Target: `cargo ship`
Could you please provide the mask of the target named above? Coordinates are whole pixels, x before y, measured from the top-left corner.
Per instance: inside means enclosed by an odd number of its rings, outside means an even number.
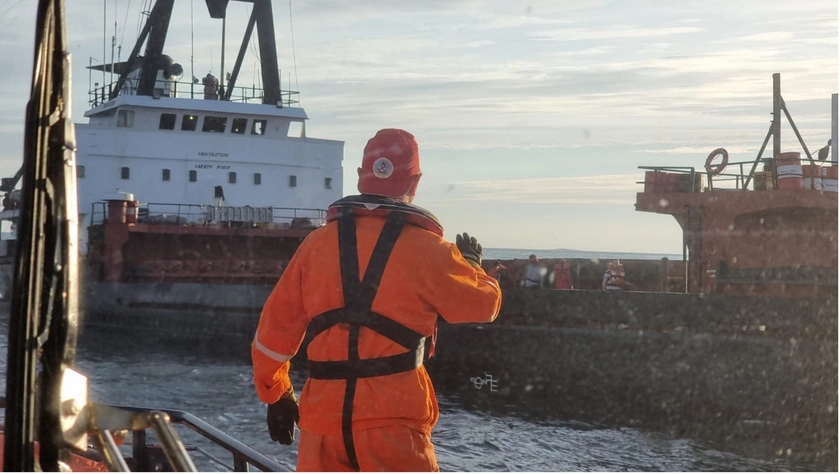
[[[642,427],[700,440],[718,449],[780,462],[780,469],[833,470],[837,468],[838,307],[837,292],[838,208],[836,147],[820,150],[815,159],[801,138],[781,95],[780,75],[773,75],[773,121],[754,162],[729,163],[725,149],[714,149],[701,167],[644,167],[643,190],[636,195],[636,211],[672,215],[683,230],[684,261],[627,262],[627,275],[640,274],[638,291],[597,291],[604,262],[572,261],[578,290],[540,290],[517,288],[524,260],[501,261],[507,268],[501,313],[496,323],[487,325],[440,325],[437,356],[426,364],[438,387],[486,409],[521,412],[621,426]],[[788,118],[803,151],[783,151],[780,140],[783,115]],[[837,94],[832,97],[832,144],[837,143]],[[550,260],[540,262],[548,271],[558,262]],[[763,156],[771,138],[772,156]]]
[[[221,81],[209,73],[202,80],[182,81],[183,67],[163,52],[174,1],[160,0],[153,5],[129,58],[123,62],[90,67],[117,78],[112,84],[94,85],[89,94],[88,123],[77,123],[77,176],[86,309],[89,325],[134,324],[147,327],[155,317],[181,312],[195,317],[190,326],[218,328],[210,324],[213,312],[251,313],[263,303],[266,289],[275,283],[303,237],[323,223],[327,206],[343,196],[342,174],[343,142],[309,137],[306,133],[307,114],[297,100],[297,91],[281,90],[271,1],[254,2],[234,67]],[[6,194],[0,219],[6,232],[0,248],[0,293],[8,295],[15,248],[14,231],[19,215],[18,176],[4,179],[0,188]],[[254,35],[260,51],[261,88],[237,86],[243,58]],[[206,2],[211,17],[224,21],[227,2]]]

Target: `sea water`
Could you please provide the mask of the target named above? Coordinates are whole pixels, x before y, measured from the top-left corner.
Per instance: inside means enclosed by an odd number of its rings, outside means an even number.
[[[662,253],[638,253],[618,252],[588,251],[568,249],[519,249],[497,248],[485,248],[483,251],[483,259],[489,261],[494,260],[527,259],[532,254],[536,255],[540,258],[553,259],[559,258],[576,259],[590,259],[595,261],[626,260],[659,260],[664,257],[674,260],[682,260],[682,255]]]
[[[525,414],[512,416],[509,408],[498,412],[466,408],[458,399],[439,396],[441,416],[432,436],[441,470],[448,471],[753,471],[788,470],[786,466],[745,458],[708,448],[697,442],[636,429],[599,427],[571,420],[539,419]],[[254,395],[251,366],[246,358],[196,351],[189,347],[162,346],[151,340],[133,339],[126,335],[120,338],[98,339],[83,338],[77,358],[77,369],[89,377],[90,399],[102,403],[188,411],[292,470],[295,465],[297,445],[283,446],[270,441],[265,424],[265,406]],[[178,431],[187,446],[198,446],[230,465],[233,461],[228,453],[207,443],[182,426]],[[201,471],[225,471],[224,467],[193,450],[194,461]],[[6,367],[7,329],[0,325],[0,353],[4,381]],[[303,375],[294,372],[293,382],[299,389],[304,384]]]

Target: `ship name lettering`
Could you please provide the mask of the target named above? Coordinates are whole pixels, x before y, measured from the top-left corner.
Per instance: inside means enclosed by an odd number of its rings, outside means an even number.
[[[207,157],[217,157],[226,158],[230,155],[228,153],[218,152],[198,152],[198,156]]]

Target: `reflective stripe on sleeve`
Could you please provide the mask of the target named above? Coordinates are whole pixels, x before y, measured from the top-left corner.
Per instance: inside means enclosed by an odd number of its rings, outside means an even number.
[[[272,351],[263,345],[259,340],[257,336],[255,336],[254,342],[256,349],[268,357],[278,362],[283,363],[289,361],[292,357],[292,355],[286,355],[282,354]]]

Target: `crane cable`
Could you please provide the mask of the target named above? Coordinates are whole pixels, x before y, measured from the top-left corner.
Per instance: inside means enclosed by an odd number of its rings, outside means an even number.
[[[296,60],[296,56],[294,36],[293,22],[292,9],[292,0],[289,0],[289,10],[290,28],[292,44],[293,62],[293,66],[295,77],[295,89],[299,91],[300,90],[299,86],[297,69]],[[298,97],[298,101],[300,101],[300,97]]]

